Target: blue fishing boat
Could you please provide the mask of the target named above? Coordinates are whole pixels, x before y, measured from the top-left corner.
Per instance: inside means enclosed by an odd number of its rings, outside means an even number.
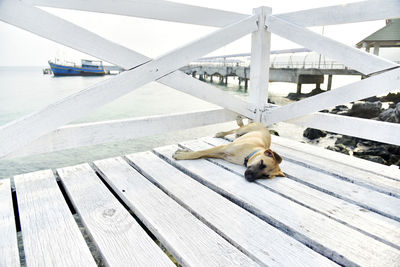
[[[55,76],[88,76],[105,75],[106,73],[103,66],[102,61],[88,60],[81,60],[81,65],[77,65],[72,62],[58,63],[49,60],[48,62],[52,71]]]

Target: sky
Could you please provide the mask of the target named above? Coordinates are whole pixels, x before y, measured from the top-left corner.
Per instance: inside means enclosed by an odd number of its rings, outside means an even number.
[[[159,56],[208,34],[217,28],[137,18],[123,16],[50,8],[41,8],[44,10],[89,30],[105,38],[136,51],[153,58]],[[92,57],[0,21],[0,66],[46,66],[49,59],[59,58],[65,60],[79,62],[81,58],[94,59]],[[253,7],[268,6],[272,8],[273,14],[283,13],[331,5],[342,5],[357,1],[335,0],[306,0],[300,1],[284,0],[174,0],[177,2],[237,12],[251,15]],[[324,35],[346,44],[353,46],[359,41],[384,26],[384,20],[324,27]],[[213,52],[208,55],[220,55],[250,52],[250,35]],[[271,46],[272,50],[302,47],[272,34]],[[322,27],[314,27],[310,29],[321,34]]]

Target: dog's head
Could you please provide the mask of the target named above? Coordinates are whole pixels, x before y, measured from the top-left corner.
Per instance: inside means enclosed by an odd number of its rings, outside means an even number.
[[[250,182],[252,182],[258,179],[270,179],[279,176],[284,177],[285,175],[281,170],[279,166],[283,159],[275,152],[267,148],[262,154],[256,156],[247,166],[245,173],[245,179]]]

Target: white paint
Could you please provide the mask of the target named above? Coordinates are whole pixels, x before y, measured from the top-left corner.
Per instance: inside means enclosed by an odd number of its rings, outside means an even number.
[[[266,104],[268,95],[269,73],[270,57],[271,33],[267,29],[268,21],[272,11],[271,8],[262,7],[253,10],[253,14],[258,16],[258,30],[252,33],[251,46],[251,56],[250,75],[251,85],[250,83],[249,98],[250,102],[254,104],[257,108],[255,116],[255,121],[260,122],[262,113]]]
[[[175,266],[167,256],[147,234],[130,214],[105,186],[87,163],[75,166],[58,169],[57,171],[65,187],[67,193],[75,209],[81,218],[85,226],[93,241],[103,257],[103,261],[109,266]]]
[[[314,26],[318,26],[342,24],[378,20],[383,20],[391,18],[396,18],[400,17],[400,5],[398,0],[371,0],[367,1],[364,1],[352,3],[348,3],[341,5],[324,7],[281,14],[277,14],[276,17],[289,21],[294,24],[307,27]]]
[[[62,8],[111,14],[123,15],[128,16],[177,22],[184,23],[218,27],[223,27],[230,24],[247,17],[249,15],[215,9],[196,6],[167,1],[151,0],[115,0],[111,1],[103,0],[84,0],[86,1],[74,0],[65,1],[59,0],[27,0],[25,1],[35,5]]]
[[[318,252],[345,266],[373,266],[380,265],[397,266],[400,259],[400,251],[391,247],[327,217],[283,197],[266,189],[255,183],[249,183],[245,179],[204,159],[194,160],[186,160],[174,161],[170,155],[177,149],[177,145],[154,149],[175,166],[179,167],[191,176],[200,181],[217,192],[221,193],[265,220],[306,244]]]
[[[29,145],[18,151],[8,156],[7,158],[21,157],[36,154],[52,152],[61,150],[106,143],[126,140],[168,132],[190,128],[231,121],[236,119],[237,114],[220,108],[208,110],[153,116],[107,121],[69,125],[61,127],[50,133],[39,138]]]
[[[268,28],[269,31],[312,50],[320,53],[332,59],[340,62],[353,69],[365,74],[369,74],[399,66],[393,62],[352,47],[348,46],[324,36],[313,32],[307,29],[274,16],[271,16],[269,21]]]
[[[399,146],[400,144],[400,124],[379,121],[338,115],[326,113],[316,112],[317,113],[310,114],[297,118],[285,121],[289,123],[295,124],[302,127],[307,127],[319,129],[346,135],[387,143]]]
[[[0,231],[1,235],[0,242],[0,266],[10,266],[14,267],[20,266],[19,254],[17,240],[17,235],[14,217],[12,198],[11,194],[10,179],[1,179],[0,182]]]
[[[0,128],[0,157],[8,154],[28,144],[39,137],[86,114],[86,113],[130,92],[139,87],[149,82],[164,76],[172,72],[193,60],[217,48],[233,41],[255,30],[257,17],[252,16],[237,23],[212,33],[192,43],[171,52],[163,56],[117,76],[98,83],[84,90],[63,99],[37,112],[31,114],[21,119],[5,125]]]
[[[315,112],[341,104],[357,100],[390,92],[396,90],[400,87],[400,68],[396,68],[396,69],[379,74],[329,91],[305,99],[297,102],[269,110],[266,113],[266,117],[263,121],[264,124],[269,125],[278,122],[300,117],[307,114]]]
[[[283,179],[279,178],[268,180],[257,180],[256,182],[273,190],[283,195],[288,198],[300,203],[327,216],[370,234],[379,240],[388,242],[392,247],[400,248],[400,222],[395,221],[335,197],[302,184],[290,179]],[[314,176],[322,181],[335,179],[326,175],[320,178],[320,173],[316,171],[311,171],[300,165],[299,166],[289,161],[285,160],[281,163],[281,167],[288,176],[295,177],[303,177]],[[206,143],[199,141],[184,142],[183,145],[193,150],[206,149],[213,146],[226,144],[230,142],[223,139],[218,138],[203,138]],[[211,161],[241,176],[244,175],[245,167],[233,164],[223,160],[215,159],[208,159]],[[393,206],[393,203],[388,200],[386,202],[371,195],[366,197],[375,201],[378,205],[374,203],[374,206],[379,208],[379,203],[385,210],[387,205]],[[329,186],[326,187],[329,191]]]
[[[140,174],[121,158],[113,158],[94,162],[97,169],[106,181],[147,227],[178,261],[184,266],[256,266],[256,264],[212,230],[205,225]]]
[[[56,182],[55,178],[50,170],[18,175],[14,177],[17,195],[25,257],[27,266],[64,266],[68,267],[73,266],[80,266],[84,267],[93,266],[97,266],[75,221]]]
[[[303,266],[335,266],[337,265],[320,255],[248,212],[228,200],[217,193],[202,185],[159,158],[151,152],[135,153],[127,156],[128,160],[144,175],[154,183],[165,191],[182,205],[187,208],[199,218],[214,229],[221,235],[231,243],[238,247],[253,259],[261,265],[274,266],[291,266],[298,265],[299,261]]]

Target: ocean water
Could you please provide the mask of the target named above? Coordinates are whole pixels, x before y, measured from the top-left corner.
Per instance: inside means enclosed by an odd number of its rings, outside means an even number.
[[[98,82],[114,76],[92,77],[55,77],[51,75],[43,75],[41,67],[0,67],[0,126],[38,110],[52,103]],[[0,179],[14,175],[44,169],[64,167],[99,159],[117,156],[151,149],[155,147],[171,144],[175,144],[181,141],[214,134],[219,131],[226,130],[236,127],[235,122],[195,128],[136,139],[127,141],[68,150],[8,160],[4,159],[0,160]],[[73,123],[90,122],[183,112],[199,110],[216,107],[214,105],[155,82],[152,82],[86,115]],[[290,103],[284,96],[296,90],[296,85],[287,83],[272,83],[269,88],[270,98],[278,104],[282,105]],[[302,139],[302,128],[285,124],[280,124],[274,127],[281,135],[298,140]],[[217,86],[222,90],[246,99],[248,94],[243,87],[239,87],[236,79],[230,78],[228,86]],[[334,82],[338,86],[353,81],[354,77],[342,77],[339,82],[334,76]],[[304,85],[304,92],[313,89],[315,85]]]

